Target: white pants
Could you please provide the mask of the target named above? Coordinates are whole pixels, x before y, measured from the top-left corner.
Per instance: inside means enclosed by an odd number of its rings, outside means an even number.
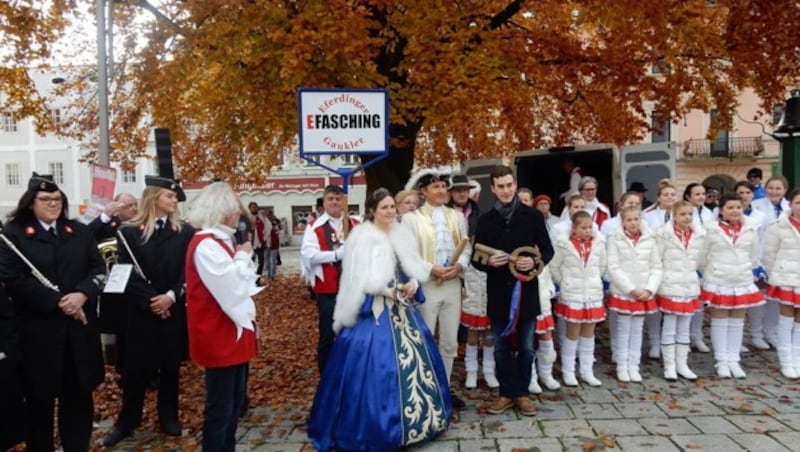
[[[443,359],[449,380],[453,361],[457,354],[458,348],[458,333],[461,311],[461,281],[459,277],[445,281],[440,285],[436,284],[435,280],[423,284],[422,288],[426,301],[419,306],[419,310],[432,334],[435,334],[438,326],[439,340],[439,351]]]

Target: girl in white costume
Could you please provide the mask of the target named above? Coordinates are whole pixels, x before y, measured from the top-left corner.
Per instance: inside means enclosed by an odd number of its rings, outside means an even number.
[[[705,229],[698,226],[693,219],[697,209],[687,201],[679,201],[674,205],[672,219],[658,230],[656,234],[663,265],[663,277],[657,292],[657,302],[663,314],[662,336],[662,354],[665,380],[676,381],[678,375],[688,380],[696,380],[697,376],[691,370],[688,365],[688,357],[690,350],[690,324],[694,313],[698,311],[702,312],[703,308],[698,298],[700,294],[700,285],[697,270],[705,238]]]
[[[644,315],[659,310],[654,299],[662,277],[662,264],[655,238],[648,228],[641,228],[641,212],[637,207],[624,209],[621,213],[622,227],[609,237],[607,249],[608,257],[608,275],[610,282],[608,303],[609,310],[617,312],[616,330],[613,332],[616,345],[616,371],[618,380],[624,382],[641,382],[642,378],[639,371],[641,352]]]
[[[789,203],[786,199],[785,196],[789,189],[789,184],[787,179],[782,175],[774,175],[768,179],[764,185],[766,196],[752,202],[752,208],[761,212],[767,217],[767,225],[781,217],[783,213],[789,210]],[[778,307],[778,303],[773,300],[768,299],[763,312],[763,329],[766,342],[777,348],[777,343]]]
[[[720,378],[745,378],[746,374],[739,365],[743,334],[744,320],[747,309],[764,303],[763,296],[753,282],[753,269],[757,267],[758,255],[758,243],[757,226],[743,214],[741,198],[734,193],[726,193],[721,197],[719,207],[719,221],[706,226],[707,237],[701,254],[703,279],[700,301],[709,304],[711,311],[711,332],[712,346],[716,362],[717,374]]]
[[[606,257],[605,246],[600,235],[594,231],[592,218],[586,211],[579,211],[572,216],[572,232],[570,236],[559,238],[555,245],[555,255],[549,266],[554,282],[560,285],[560,297],[555,309],[557,315],[566,321],[566,333],[561,345],[562,375],[564,382],[567,386],[577,386],[578,382],[575,375],[575,361],[577,353],[580,364],[580,376],[583,381],[591,386],[598,386],[602,383],[593,375],[593,368],[595,344],[595,325],[605,319],[605,308],[603,304],[603,289],[602,276],[606,268]]]
[[[780,313],[777,330],[777,350],[781,373],[785,378],[794,379],[800,377],[800,190],[796,189],[788,195],[789,207],[789,215],[783,215],[769,226],[766,235],[763,260],[769,275],[769,286],[767,290],[767,298],[779,304]]]

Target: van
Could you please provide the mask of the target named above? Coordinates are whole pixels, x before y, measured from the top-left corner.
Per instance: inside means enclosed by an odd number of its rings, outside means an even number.
[[[553,200],[552,213],[559,214],[564,206],[564,199],[558,197],[569,189],[569,175],[563,168],[565,161],[572,160],[581,170],[583,175],[596,178],[599,184],[597,198],[613,210],[616,202],[633,182],[641,182],[647,190],[648,199],[655,201],[657,183],[664,178],[675,179],[676,157],[675,142],[627,145],[620,147],[604,143],[545,148],[525,151],[515,154],[510,161],[498,158],[466,161],[464,165],[465,175],[481,184],[479,207],[483,213],[492,208],[495,198],[491,192],[490,172],[493,167],[503,163],[510,164],[516,175],[518,187],[528,187],[535,195],[546,194]]]

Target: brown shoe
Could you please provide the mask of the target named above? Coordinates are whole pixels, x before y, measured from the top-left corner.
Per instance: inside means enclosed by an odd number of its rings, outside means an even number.
[[[487,411],[488,413],[493,414],[501,414],[514,406],[514,402],[511,398],[505,397],[499,397],[491,404]]]
[[[528,397],[519,397],[515,399],[515,403],[521,415],[526,416],[536,416],[537,412],[537,409],[533,401]]]

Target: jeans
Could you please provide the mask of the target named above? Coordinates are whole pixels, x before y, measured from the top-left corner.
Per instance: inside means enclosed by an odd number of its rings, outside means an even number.
[[[202,447],[204,451],[212,452],[223,451],[234,451],[236,444],[236,433],[238,422],[238,416],[244,401],[247,363],[218,368],[207,368],[205,374],[206,392],[205,415],[203,429]]]
[[[254,254],[256,258],[257,266],[256,274],[261,275],[264,268],[265,260],[265,253],[266,249],[262,247],[254,249]]]
[[[264,259],[269,279],[274,279],[276,274],[277,268],[277,256],[280,248],[265,248],[263,252],[264,252]]]
[[[335,336],[333,330],[333,316],[336,299],[336,294],[316,294],[316,299],[318,307],[319,321],[318,327],[319,331],[318,353],[317,358],[320,375],[323,370],[334,341]]]
[[[534,356],[534,335],[536,318],[525,320],[518,320],[516,331],[517,353],[512,348],[511,338],[513,334],[505,337],[501,335],[507,325],[507,319],[501,323],[492,321],[491,328],[495,341],[494,355],[495,359],[495,372],[500,384],[499,393],[501,397],[515,398],[527,396]]]

